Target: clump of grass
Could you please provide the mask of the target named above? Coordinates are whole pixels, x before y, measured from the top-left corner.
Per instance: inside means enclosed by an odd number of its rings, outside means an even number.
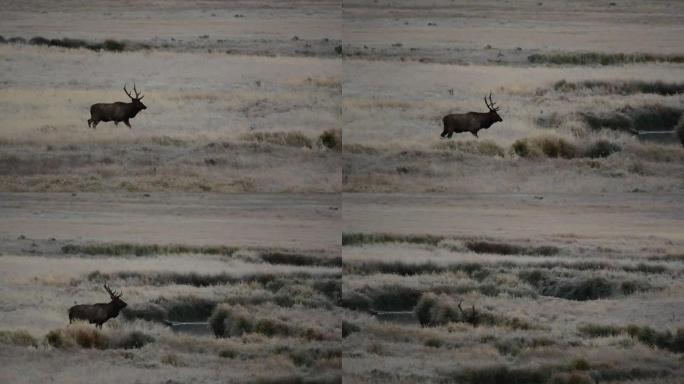
[[[0,344],[7,344],[26,347],[38,347],[38,342],[32,335],[26,331],[22,330],[16,331],[0,331]]]
[[[480,241],[467,241],[465,244],[466,248],[476,253],[489,253],[507,255],[513,255],[517,254],[521,255],[552,256],[557,254],[561,251],[558,247],[552,246],[526,247],[505,243],[484,241],[478,240]]]
[[[528,157],[533,158],[538,157],[561,158],[570,159],[576,157],[578,153],[578,149],[576,145],[563,138],[551,136],[544,136],[542,137],[528,138],[516,140],[512,145],[511,152],[520,157]]]
[[[245,333],[250,333],[253,329],[253,325],[251,319],[247,310],[241,306],[218,305],[209,318],[209,323],[216,337],[223,337],[240,336]]]
[[[569,278],[557,276],[549,272],[538,270],[524,270],[519,273],[519,278],[536,288],[537,292],[542,295],[556,297],[571,300],[581,301],[592,300],[611,297],[617,294],[631,294],[637,291],[647,290],[649,287],[647,283],[643,282],[634,282],[626,286],[623,282],[612,281],[600,276]]]
[[[504,157],[505,153],[504,149],[491,140],[479,140],[475,141],[442,141],[436,144],[435,149],[455,150],[466,153],[487,156],[495,156]]]
[[[626,80],[607,81],[603,80],[588,80],[577,82],[568,82],[564,80],[560,80],[553,85],[554,90],[562,92],[574,92],[580,90],[588,90],[594,93],[628,95],[641,93],[665,95],[666,96],[684,93],[684,83],[656,81]]]
[[[70,244],[64,245],[61,249],[62,253],[67,254],[74,254],[97,255],[118,256],[127,255],[144,256],[166,254],[193,253],[230,256],[239,248],[222,246],[199,246],[177,245],[142,244],[124,243],[105,243],[103,244],[84,244],[86,245]]]
[[[325,336],[319,331],[312,328],[289,322],[283,319],[278,319],[271,317],[261,317],[250,312],[249,309],[240,305],[235,305],[219,304],[209,318],[209,323],[216,337],[237,337],[249,333],[257,333],[268,337],[281,336],[285,337],[290,336],[298,336],[308,340],[324,340]]]
[[[50,331],[46,336],[46,342],[53,347],[65,349],[77,347],[89,349],[123,349],[140,348],[149,343],[154,341],[154,338],[139,331],[106,333],[91,326],[75,324],[65,329],[59,329]]]
[[[533,54],[528,57],[528,62],[535,64],[577,65],[615,65],[654,62],[684,63],[684,55],[676,55],[640,53],[611,53],[589,52],[558,52],[560,53],[540,54]]]
[[[254,327],[254,332],[262,334],[266,336],[271,337],[277,335],[287,336],[293,333],[289,326],[285,323],[281,321],[273,319],[259,319],[256,323]]]
[[[342,134],[341,130],[337,129],[325,130],[320,136],[318,140],[321,145],[329,149],[340,151],[342,148]]]
[[[589,337],[602,337],[617,336],[622,334],[626,334],[640,342],[651,347],[656,347],[678,353],[684,352],[684,327],[678,328],[674,334],[670,330],[658,331],[649,327],[634,325],[623,326],[625,327],[610,325],[586,324],[578,327],[580,333]]]
[[[617,144],[611,142],[607,140],[598,140],[592,144],[587,147],[584,152],[584,157],[595,158],[604,158],[609,156],[614,153],[621,151],[621,147]]]
[[[310,138],[299,132],[256,132],[243,135],[242,138],[245,141],[250,141],[260,143],[265,143],[275,145],[304,148],[313,148],[313,142]]]
[[[431,245],[435,246],[445,239],[444,237],[431,235],[404,235],[385,233],[365,234],[367,233],[342,233],[342,245],[355,245],[379,243],[388,243],[393,242],[400,243],[423,244]]]
[[[135,349],[141,348],[147,344],[156,341],[153,337],[144,333],[140,331],[130,331],[132,332],[120,333],[116,333],[110,337],[110,348]]]

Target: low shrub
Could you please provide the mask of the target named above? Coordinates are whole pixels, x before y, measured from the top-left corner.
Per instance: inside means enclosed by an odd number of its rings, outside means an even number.
[[[342,135],[341,130],[337,129],[332,129],[324,131],[319,137],[319,143],[326,148],[338,151],[342,149]]]

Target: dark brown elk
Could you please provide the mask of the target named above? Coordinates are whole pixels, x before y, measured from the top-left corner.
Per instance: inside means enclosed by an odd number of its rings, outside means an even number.
[[[497,112],[500,109],[493,104],[491,91],[489,97],[489,102],[487,101],[487,97],[485,95],[484,101],[490,111],[484,113],[478,112],[470,112],[463,114],[450,114],[443,117],[443,131],[440,136],[443,138],[451,138],[454,133],[469,132],[478,138],[478,131],[481,129],[487,129],[495,123],[503,121]]]
[[[109,303],[98,303],[90,305],[78,305],[72,306],[69,310],[69,319],[70,323],[76,320],[84,320],[101,328],[103,324],[111,318],[117,317],[120,311],[128,305],[120,299],[122,293],[113,292],[105,282],[104,288],[110,296],[111,300]]]
[[[100,121],[106,121],[104,122],[114,121],[115,125],[123,121],[125,125],[131,128],[129,120],[137,115],[142,110],[147,108],[141,101],[144,96],[139,94],[134,84],[135,97],[131,95],[124,84],[124,90],[131,100],[130,103],[121,102],[107,103],[101,103],[93,104],[90,109],[91,117],[88,121],[88,126],[94,129]]]

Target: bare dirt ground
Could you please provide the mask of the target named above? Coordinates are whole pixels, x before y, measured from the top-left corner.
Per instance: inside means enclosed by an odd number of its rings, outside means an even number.
[[[339,297],[341,293],[340,232],[340,203],[338,195],[312,195],[116,194],[23,194],[1,194],[0,255],[1,328],[0,333],[0,381],[17,383],[60,382],[117,382],[256,382],[263,380],[338,380],[341,368]],[[75,303],[104,302],[107,297],[101,286],[105,281],[123,293],[128,306],[117,318],[106,323],[101,332],[90,324],[68,325],[67,309]],[[214,327],[227,321],[232,332],[216,339]],[[181,326],[188,322],[204,322],[203,333]],[[217,312],[221,304],[228,305],[233,312]],[[241,328],[230,327],[239,315]],[[169,328],[164,322],[182,323]],[[207,325],[208,318],[218,318]]]
[[[344,304],[348,309],[343,327],[345,382],[507,382],[545,383],[553,377],[561,383],[573,376],[582,383],[607,382],[676,383],[682,375],[680,361],[683,317],[682,284],[684,242],[681,194],[605,194],[473,194],[469,195],[345,194],[343,216]],[[468,321],[474,307],[476,326]],[[420,327],[421,318],[428,327]]]

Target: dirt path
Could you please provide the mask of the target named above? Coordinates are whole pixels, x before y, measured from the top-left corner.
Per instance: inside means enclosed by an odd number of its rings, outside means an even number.
[[[332,194],[303,195],[235,194],[212,195],[204,194],[152,194],[148,197],[142,194],[6,194],[0,194],[0,237],[14,239],[22,235],[30,239],[46,239],[169,244],[173,243],[199,245],[221,244],[239,246],[279,247],[307,249],[328,249],[338,246],[340,241],[339,196]]]

